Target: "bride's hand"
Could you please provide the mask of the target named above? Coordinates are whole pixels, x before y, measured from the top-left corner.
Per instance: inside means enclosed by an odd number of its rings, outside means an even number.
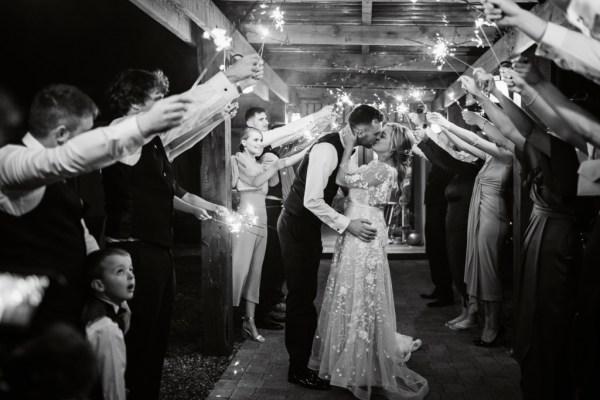
[[[357,139],[357,135],[351,130],[353,129],[348,129],[348,132],[343,135],[343,139],[344,147],[348,148],[349,145],[352,148],[356,146]]]

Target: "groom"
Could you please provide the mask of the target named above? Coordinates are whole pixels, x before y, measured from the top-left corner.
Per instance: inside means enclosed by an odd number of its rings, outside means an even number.
[[[330,207],[338,189],[336,177],[344,148],[342,136],[349,134],[356,135],[358,145],[370,148],[381,135],[383,116],[377,109],[367,105],[360,105],[351,112],[347,125],[342,131],[328,134],[322,137],[310,148],[298,167],[297,174],[284,205],[277,227],[286,274],[287,286],[285,343],[290,359],[288,374],[288,381],[310,389],[325,390],[329,388],[328,382],[318,378],[317,374],[307,368],[311,352],[313,339],[317,325],[317,312],[314,303],[317,292],[317,275],[322,252],[321,231],[321,222],[325,223],[341,234],[346,231],[366,242],[373,240],[377,232],[366,219],[350,220]]]

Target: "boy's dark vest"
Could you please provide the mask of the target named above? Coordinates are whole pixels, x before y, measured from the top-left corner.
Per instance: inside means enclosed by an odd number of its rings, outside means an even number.
[[[309,157],[312,146],[302,160],[298,168],[297,173],[289,194],[284,203],[284,209],[294,215],[307,218],[307,222],[320,225],[320,219],[303,206],[303,202],[305,190],[306,179]],[[326,143],[333,145],[336,151],[338,159],[338,164],[335,169],[331,174],[324,189],[324,201],[329,205],[331,205],[339,187],[336,183],[336,177],[340,162],[344,149],[339,133],[335,132],[326,135],[319,139],[315,144]]]
[[[173,200],[176,186],[173,168],[167,157],[159,137],[155,137],[152,141],[143,146],[140,158],[136,164],[131,166],[122,163],[118,163],[102,170],[105,199],[105,210],[107,215],[105,233],[107,237],[117,239],[125,239],[132,238],[171,248],[173,241],[172,227],[173,219]]]

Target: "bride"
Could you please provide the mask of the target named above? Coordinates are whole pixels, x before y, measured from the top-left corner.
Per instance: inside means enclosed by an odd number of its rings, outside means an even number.
[[[372,242],[365,242],[352,235],[342,235],[337,241],[313,344],[309,368],[317,370],[320,378],[330,380],[331,385],[349,389],[358,399],[370,399],[372,387],[382,388],[388,397],[402,399],[422,399],[428,392],[427,380],[404,365],[412,352],[419,348],[421,341],[396,333],[396,317],[387,254],[387,229],[382,211],[392,192],[404,178],[413,141],[408,129],[396,123],[388,123],[383,129],[381,137],[372,147],[378,158],[352,172],[348,172],[348,164],[357,138],[350,134],[344,137],[345,148],[337,175],[337,184],[349,188],[345,215],[353,219],[362,218],[369,220],[377,229],[377,236]]]

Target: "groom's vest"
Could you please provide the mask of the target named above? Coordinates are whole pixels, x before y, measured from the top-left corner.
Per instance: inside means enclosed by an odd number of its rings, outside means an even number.
[[[312,146],[302,160],[298,168],[297,173],[289,194],[285,201],[284,206],[285,210],[297,216],[308,218],[306,221],[320,225],[321,221],[314,214],[304,207],[303,203],[309,158]],[[339,133],[335,132],[326,135],[319,139],[315,144],[326,143],[333,145],[337,153],[338,163],[336,167],[329,177],[326,185],[324,189],[324,201],[330,206],[338,190],[338,186],[336,183],[336,177],[342,155],[344,150]]]

